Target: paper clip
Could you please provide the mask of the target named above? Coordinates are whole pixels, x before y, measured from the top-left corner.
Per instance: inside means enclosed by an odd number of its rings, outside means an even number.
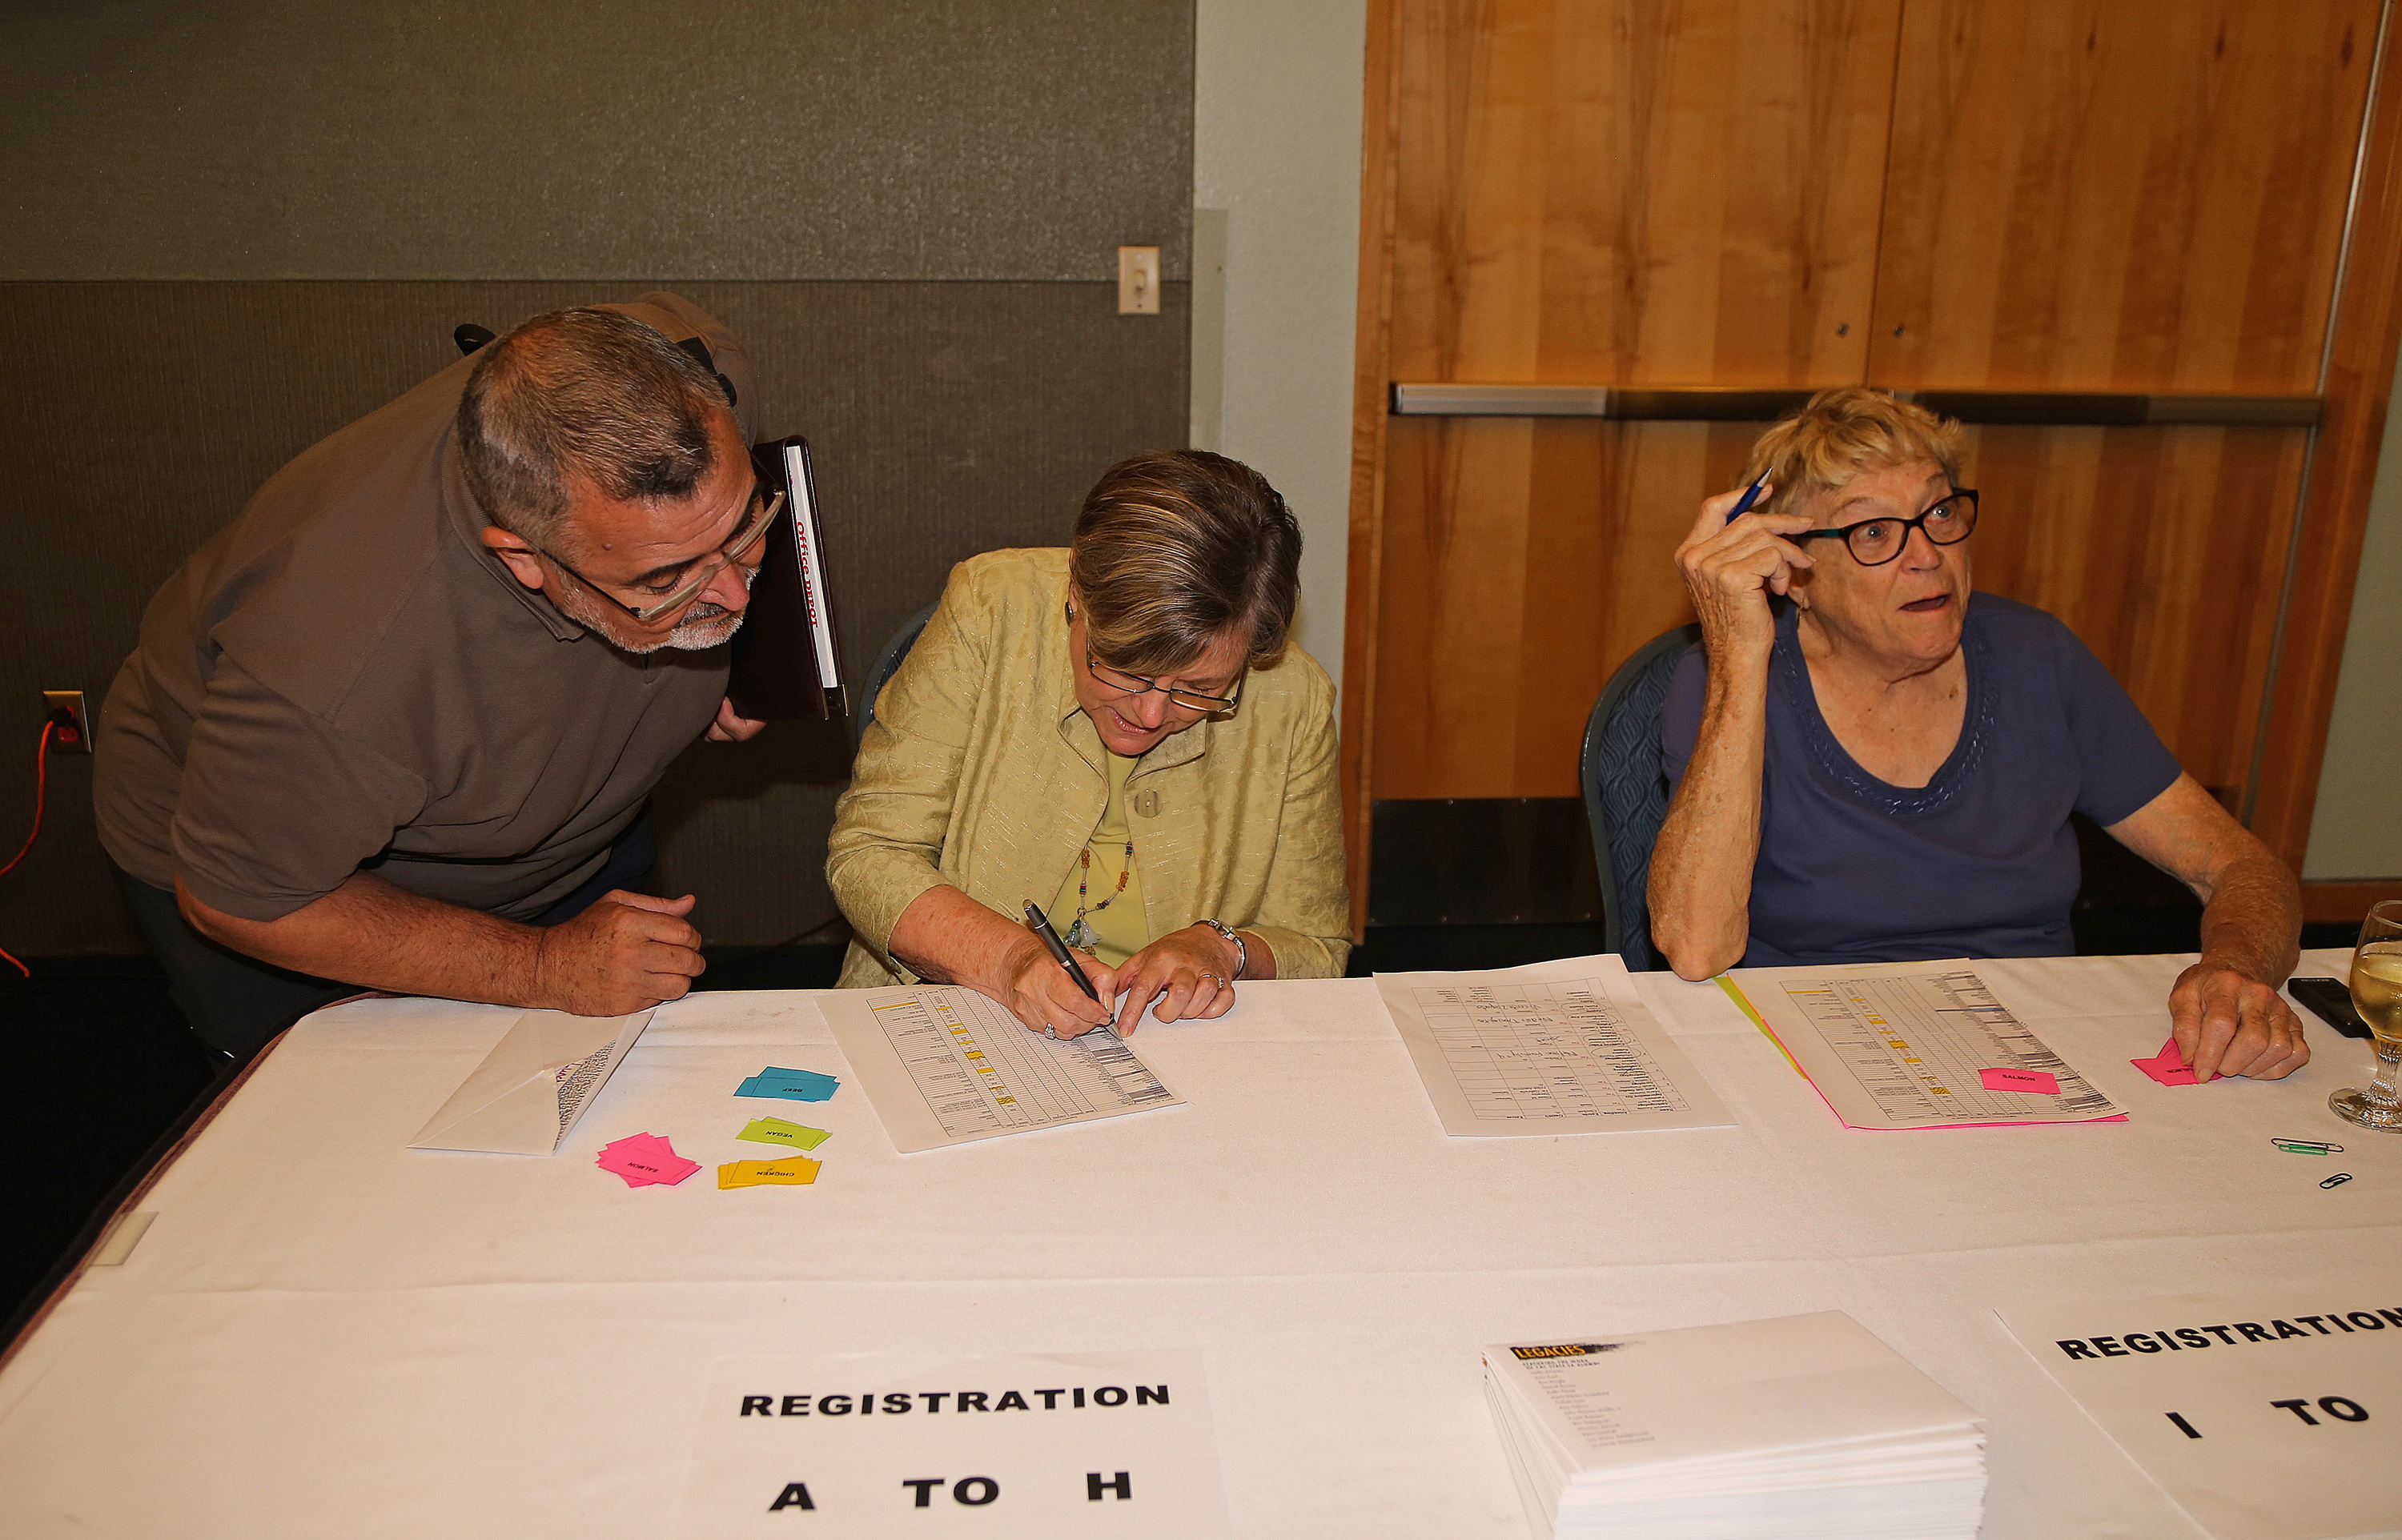
[[[2353,1179],[2350,1173],[2338,1173],[2317,1184],[2324,1189],[2333,1189]]]
[[[2324,1155],[2340,1152],[2345,1148],[2341,1145],[2310,1140],[2276,1137],[2272,1137],[2270,1142],[2284,1152]]]

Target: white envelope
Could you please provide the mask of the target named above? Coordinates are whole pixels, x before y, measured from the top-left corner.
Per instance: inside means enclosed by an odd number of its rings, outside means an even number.
[[[505,1035],[423,1128],[408,1148],[545,1155],[553,1153],[647,1025],[652,1011],[611,1018],[589,1018],[554,1011],[528,1011],[518,1017]]]

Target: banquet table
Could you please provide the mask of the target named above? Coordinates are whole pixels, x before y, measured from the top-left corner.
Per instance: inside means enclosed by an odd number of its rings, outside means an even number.
[[[0,1376],[0,1508],[8,1535],[658,1536],[671,1532],[713,1363],[892,1349],[969,1354],[1196,1350],[1204,1365],[1234,1535],[1522,1536],[1526,1525],[1482,1389],[1480,1347],[1844,1310],[1980,1414],[1989,1432],[1988,1538],[2202,1534],[2012,1339],[1995,1312],[2019,1301],[2120,1299],[2364,1273],[2402,1284],[2402,1139],[2344,1126],[2324,1106],[2331,1088],[2365,1082],[2369,1047],[2313,1025],[2314,1062],[2288,1079],[2166,1089],[2133,1066],[2166,1036],[2165,994],[2181,956],[1982,961],[1974,966],[2005,1003],[2127,1114],[2126,1121],[1903,1132],[1848,1131],[1719,987],[1640,974],[1641,996],[1735,1119],[1731,1128],[1492,1138],[1446,1138],[1371,980],[1248,983],[1222,1020],[1142,1026],[1131,1041],[1185,1106],[900,1156],[808,993],[705,993],[665,1006],[553,1158],[405,1148],[518,1013],[427,999],[366,999],[320,1011],[288,1032],[127,1208],[154,1217],[121,1263],[86,1266],[15,1344]],[[774,1153],[734,1135],[763,1112],[830,1129],[814,1186],[717,1190],[710,1167]],[[639,1130],[663,1134],[704,1170],[682,1186],[630,1189],[592,1163],[600,1146]],[[846,1086],[821,1106],[737,1099],[736,1083],[767,1065],[836,1075]],[[2341,1141],[2334,1160],[2281,1153],[2272,1135]],[[2300,971],[2342,974],[2344,954],[2320,953]]]

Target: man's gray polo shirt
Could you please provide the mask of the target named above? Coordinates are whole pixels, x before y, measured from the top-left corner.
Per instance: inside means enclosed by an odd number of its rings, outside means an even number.
[[[112,686],[98,727],[95,796],[102,844],[128,873],[162,889],[178,880],[207,906],[248,920],[275,920],[327,894],[364,866],[393,884],[436,900],[523,920],[541,912],[596,871],[670,762],[708,727],[725,690],[727,649],[628,655],[589,634],[518,580],[480,542],[487,520],[467,490],[451,425],[472,361],[463,359],[393,403],[314,446],[279,472],[153,598],[136,648]],[[756,383],[748,356],[716,321],[674,295],[654,294],[617,308],[677,339],[700,337],[735,387],[743,438],[755,438]]]

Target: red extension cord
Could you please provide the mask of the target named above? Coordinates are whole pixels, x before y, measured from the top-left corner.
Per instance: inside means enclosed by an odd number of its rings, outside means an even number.
[[[36,796],[33,826],[23,845],[5,867],[0,867],[0,878],[4,878],[19,865],[33,847],[40,831],[46,797],[48,749],[58,724],[54,721],[47,721],[36,747]],[[23,976],[30,978],[30,969],[19,958],[0,948],[0,958],[18,969]]]

